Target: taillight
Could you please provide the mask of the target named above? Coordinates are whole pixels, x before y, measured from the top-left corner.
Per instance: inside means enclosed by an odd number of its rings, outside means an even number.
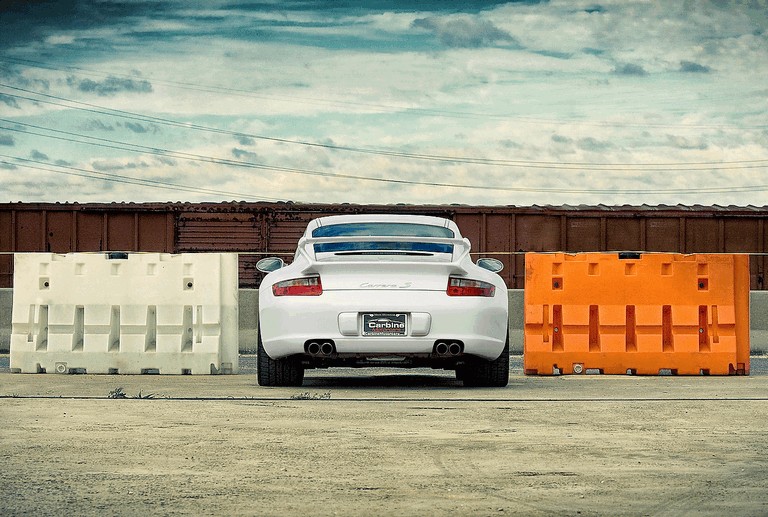
[[[319,276],[300,278],[282,281],[277,283],[272,286],[274,296],[318,296],[322,294],[322,284]]]
[[[457,277],[450,277],[448,282],[447,291],[446,290],[448,296],[472,296],[493,297],[495,293],[495,286],[489,283],[477,280],[468,279]]]

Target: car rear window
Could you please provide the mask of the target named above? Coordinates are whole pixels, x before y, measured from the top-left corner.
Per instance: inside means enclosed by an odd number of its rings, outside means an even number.
[[[312,237],[344,237],[349,236],[362,237],[366,236],[385,237],[417,237],[440,238],[454,238],[454,233],[451,229],[439,226],[407,223],[346,223],[319,227],[312,231]],[[453,253],[453,245],[436,243],[405,242],[394,240],[390,242],[349,242],[321,243],[314,246],[316,253],[363,252],[386,252]]]

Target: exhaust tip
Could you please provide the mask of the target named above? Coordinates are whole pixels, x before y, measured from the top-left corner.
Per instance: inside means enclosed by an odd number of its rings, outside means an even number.
[[[464,344],[460,341],[439,340],[435,342],[433,354],[439,357],[456,357],[462,354],[464,350]]]
[[[333,353],[335,349],[334,345],[330,342],[324,342],[320,347],[320,352],[322,355],[329,356]]]
[[[308,355],[320,357],[329,357],[334,354],[336,350],[334,342],[331,340],[310,340],[305,343],[305,351]]]

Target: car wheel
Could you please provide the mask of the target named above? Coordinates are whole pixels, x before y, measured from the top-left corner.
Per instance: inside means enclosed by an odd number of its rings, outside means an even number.
[[[509,379],[509,337],[507,336],[504,348],[499,357],[493,360],[485,360],[478,358],[470,358],[457,372],[457,378],[463,381],[465,387],[502,387],[507,386]]]
[[[258,337],[257,360],[257,376],[258,384],[262,386],[302,386],[304,375],[304,370],[299,361],[292,357],[277,359],[271,359],[264,349],[259,331]]]

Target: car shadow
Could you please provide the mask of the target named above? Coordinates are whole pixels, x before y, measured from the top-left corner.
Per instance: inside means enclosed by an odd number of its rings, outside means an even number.
[[[381,375],[330,376],[314,377],[310,375],[305,376],[303,386],[318,388],[328,387],[347,388],[401,388],[405,387],[432,388],[453,388],[462,386],[462,382],[453,377],[434,375],[404,374],[379,374]]]

